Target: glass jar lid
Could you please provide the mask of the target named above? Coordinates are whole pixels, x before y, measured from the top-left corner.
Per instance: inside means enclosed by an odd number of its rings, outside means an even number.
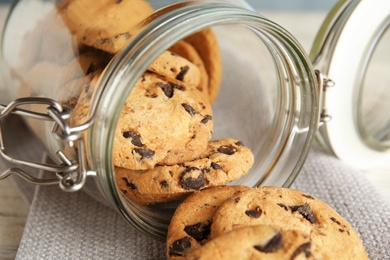
[[[385,0],[371,1],[363,0],[361,1],[341,1],[335,6],[326,19],[315,40],[311,53],[311,58],[315,66],[335,82],[335,88],[324,89],[325,94],[323,98],[323,113],[330,115],[332,119],[321,127],[319,133],[319,139],[324,144],[339,158],[349,164],[362,170],[372,168],[390,168],[390,142],[389,89],[390,53],[388,48],[390,40],[390,2]]]

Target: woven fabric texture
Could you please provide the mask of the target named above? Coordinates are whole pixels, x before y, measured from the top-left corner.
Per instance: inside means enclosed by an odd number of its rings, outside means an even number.
[[[114,211],[91,198],[82,192],[74,193],[63,193],[56,187],[39,187],[36,192],[16,259],[165,259],[165,244],[144,235],[137,231],[129,225]],[[325,153],[317,148],[313,148],[300,174],[294,183],[293,188],[299,189],[325,201],[350,222],[360,236],[368,252],[370,259],[390,259],[389,247],[390,243],[390,233],[385,231],[390,230],[390,207],[361,173],[352,169],[335,158]]]

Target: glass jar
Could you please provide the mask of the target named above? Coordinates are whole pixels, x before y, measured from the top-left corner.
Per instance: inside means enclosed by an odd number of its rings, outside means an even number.
[[[66,1],[20,0],[13,4],[3,33],[1,54],[3,86],[7,92],[6,105],[2,105],[1,116],[5,117],[11,113],[22,115],[31,129],[45,145],[49,157],[46,163],[31,162],[9,156],[2,140],[2,156],[12,162],[53,172],[53,178],[33,180],[39,184],[56,183],[65,191],[82,190],[117,210],[134,227],[145,234],[164,239],[168,223],[178,201],[143,204],[130,199],[119,185],[116,155],[118,125],[133,92],[151,70],[157,74],[154,64],[169,51],[175,53],[174,47],[184,42],[194,47],[203,63],[202,67],[194,61],[199,71],[203,68],[207,77],[205,87],[194,86],[201,92],[208,86],[208,93],[202,93],[203,107],[210,107],[212,112],[203,118],[205,123],[211,123],[209,140],[232,138],[249,147],[255,161],[247,174],[227,184],[255,186],[269,185],[290,186],[302,167],[319,125],[329,119],[327,88],[334,83],[324,75],[333,73],[329,56],[339,48],[336,40],[344,39],[341,34],[358,7],[368,1],[342,1],[333,10],[318,37],[310,59],[299,43],[287,30],[257,13],[244,1],[148,1],[70,0]],[[156,110],[142,98],[137,109],[152,110],[163,130],[153,130],[152,135],[167,147],[175,140],[175,131],[188,120],[171,112]],[[130,169],[146,172],[162,165],[182,165],[199,157],[199,152],[191,152],[183,162],[162,161],[145,168]],[[181,71],[171,80],[181,86],[171,86],[168,96],[182,88],[182,80],[186,90],[190,88],[183,78],[189,70],[187,65],[173,72]],[[146,140],[123,131],[122,135],[144,148]],[[15,173],[31,181],[30,174],[19,169],[9,169],[2,177]],[[156,154],[157,150],[138,153],[134,147],[131,154],[138,154],[142,160]],[[192,118],[198,113],[182,104],[181,105]],[[327,122],[320,132],[325,140],[332,139],[322,132],[329,126]],[[147,92],[148,98],[156,98],[157,94]],[[389,5],[384,1],[378,1],[382,8]],[[314,69],[311,61],[325,73]],[[130,190],[136,187],[131,183],[127,183]],[[202,187],[186,189],[191,192]],[[200,136],[193,135],[192,140]]]

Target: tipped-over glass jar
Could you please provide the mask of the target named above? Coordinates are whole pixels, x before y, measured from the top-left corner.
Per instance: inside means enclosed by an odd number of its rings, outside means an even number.
[[[82,190],[116,209],[133,226],[142,232],[158,238],[164,238],[171,215],[180,200],[192,192],[211,186],[236,184],[252,186],[271,185],[290,186],[303,165],[314,136],[320,123],[328,119],[324,92],[333,82],[313,68],[311,60],[294,37],[282,27],[257,13],[244,1],[188,1],[94,0],[34,1],[20,0],[13,4],[4,29],[2,41],[2,85],[7,92],[7,104],[1,106],[1,119],[12,113],[21,115],[47,148],[48,160],[43,163],[31,162],[9,156],[2,137],[2,156],[11,162],[53,172],[53,178],[39,179],[20,169],[14,168],[2,173],[2,178],[14,173],[38,184],[59,184],[64,191]],[[346,25],[347,18],[369,1],[342,1],[333,11],[318,38],[313,58],[324,73],[331,72],[329,54],[336,50],[337,44],[329,39],[329,35],[337,35],[333,39],[344,39],[340,33]]]

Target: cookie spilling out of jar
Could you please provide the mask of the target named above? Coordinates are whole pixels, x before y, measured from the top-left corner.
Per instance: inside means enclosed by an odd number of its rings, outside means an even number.
[[[166,243],[167,258],[171,260],[176,259],[368,259],[364,246],[357,233],[349,223],[326,203],[308,194],[294,189],[269,186],[257,188],[251,188],[243,186],[219,186],[205,189],[194,193],[185,199],[177,208],[170,223]]]
[[[207,28],[184,38],[159,55],[149,66],[135,84],[123,107],[115,132],[112,157],[115,168],[115,177],[119,188],[128,199],[141,205],[148,205],[182,200],[193,192],[209,187],[224,185],[245,175],[254,164],[254,157],[250,149],[241,142],[229,136],[219,140],[213,140],[214,120],[212,105],[219,93],[222,77],[222,62],[217,38],[212,29]],[[132,38],[136,26],[155,11],[146,1],[116,1],[100,0],[98,4],[91,0],[66,0],[57,4],[57,10],[70,33],[79,53],[76,58],[69,61],[66,71],[72,74],[72,69],[77,63],[82,69],[82,75],[73,77],[62,89],[65,93],[71,89],[78,89],[64,103],[74,108],[70,121],[72,125],[79,125],[87,120],[96,90],[99,85],[99,78],[111,59],[125,48]]]

